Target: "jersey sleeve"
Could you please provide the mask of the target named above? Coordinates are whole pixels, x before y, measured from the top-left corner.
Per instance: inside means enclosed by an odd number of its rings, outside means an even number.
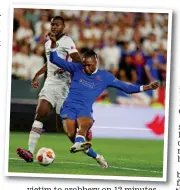
[[[73,72],[80,70],[82,68],[82,64],[79,63],[69,62],[65,60],[58,56],[57,51],[56,53],[56,49],[51,50],[53,49],[51,49],[50,56],[50,62],[54,64],[59,67],[63,68],[66,72],[67,71],[71,73],[75,73]]]
[[[66,40],[66,47],[65,48],[68,54],[70,55],[70,54],[78,52],[78,51],[75,44],[71,38],[69,36]]]
[[[114,77],[114,75],[110,74],[112,73],[107,72],[106,79],[107,87],[113,87],[118,89],[128,94],[141,92],[141,89],[142,87],[138,85],[135,85],[128,83],[123,82]]]

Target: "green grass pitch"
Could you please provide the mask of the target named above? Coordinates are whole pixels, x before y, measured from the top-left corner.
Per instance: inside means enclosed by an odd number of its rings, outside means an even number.
[[[56,157],[54,163],[46,167],[40,165],[36,162],[31,163],[27,163],[20,159],[16,154],[16,149],[19,147],[27,148],[28,137],[29,133],[20,133],[10,132],[9,156],[9,160],[8,171],[11,172],[36,173],[57,174],[94,175],[117,176],[123,176],[146,177],[163,177],[163,140],[141,140],[119,139],[106,139],[94,138],[92,142],[94,148],[98,153],[102,154],[108,162],[110,167],[106,169],[102,168],[97,164],[95,160],[85,155],[81,152],[72,155],[69,151],[71,144],[67,137],[61,134],[43,134],[40,139],[37,147],[36,151],[42,147],[47,147],[51,148],[55,151]]]

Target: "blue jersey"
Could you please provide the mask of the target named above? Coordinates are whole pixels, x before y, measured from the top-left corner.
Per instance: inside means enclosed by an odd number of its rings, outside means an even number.
[[[90,75],[86,74],[83,68],[83,64],[77,63],[69,62],[61,58],[57,55],[56,51],[51,51],[50,56],[50,61],[56,65],[71,73],[72,75],[72,80],[69,93],[64,103],[63,107],[67,105],[76,105],[80,107],[82,107],[90,112],[91,112],[92,108],[92,105],[96,99],[105,89],[109,87],[113,87],[121,90],[128,94],[132,93],[136,93],[140,92],[140,86],[131,84],[128,84],[121,81],[116,78],[112,74],[107,71],[98,69],[96,73]]]

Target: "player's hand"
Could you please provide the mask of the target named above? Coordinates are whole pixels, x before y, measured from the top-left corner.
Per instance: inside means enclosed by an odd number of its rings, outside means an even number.
[[[38,77],[34,77],[31,83],[31,84],[33,88],[37,88],[39,86]]]
[[[52,31],[50,34],[49,32],[49,37],[51,41],[51,48],[56,48],[56,36]]]
[[[152,82],[148,85],[143,86],[143,90],[145,91],[150,90],[154,90],[158,88],[159,86],[158,81],[153,81],[155,82]]]
[[[159,85],[157,81],[155,81],[149,84],[151,89],[156,89],[160,86]]]

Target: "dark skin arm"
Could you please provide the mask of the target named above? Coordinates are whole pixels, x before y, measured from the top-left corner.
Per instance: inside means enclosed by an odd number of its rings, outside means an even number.
[[[154,90],[158,88],[159,86],[158,82],[156,81],[154,82],[153,82],[147,85],[144,85],[143,88],[144,91],[150,90]]]
[[[45,63],[45,65],[37,72],[32,80],[32,84],[31,82],[33,88],[37,88],[39,85],[38,78],[39,76],[47,71],[47,63]]]
[[[74,52],[76,53],[71,53],[70,56],[72,58],[72,62],[78,63],[82,63],[82,62],[81,58],[78,52]]]

